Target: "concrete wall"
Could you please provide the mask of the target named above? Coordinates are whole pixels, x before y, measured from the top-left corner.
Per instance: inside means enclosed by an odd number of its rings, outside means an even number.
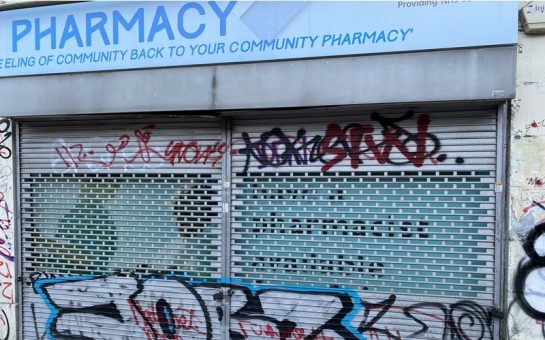
[[[509,212],[508,299],[509,303],[508,316],[509,339],[514,340],[545,338],[545,268],[545,246],[544,237],[539,237],[542,229],[540,225],[545,219],[545,67],[543,55],[545,55],[545,35],[528,35],[521,31],[519,35],[519,43],[517,65],[517,96],[512,102],[510,147]]]

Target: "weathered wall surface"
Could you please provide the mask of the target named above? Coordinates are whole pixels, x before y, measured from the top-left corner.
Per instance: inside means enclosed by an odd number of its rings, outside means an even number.
[[[7,119],[0,119],[0,339],[15,339],[15,317],[16,313],[15,300],[15,280],[14,261],[15,257],[14,224],[14,215],[13,168],[12,145],[12,130],[11,121]]]
[[[545,265],[545,237],[540,237],[544,230],[545,212],[545,109],[545,65],[542,60],[545,53],[545,35],[530,35],[520,32],[517,66],[517,97],[512,103],[510,147],[509,240],[509,261],[508,265],[509,289],[509,307],[508,314],[509,340],[545,338]]]

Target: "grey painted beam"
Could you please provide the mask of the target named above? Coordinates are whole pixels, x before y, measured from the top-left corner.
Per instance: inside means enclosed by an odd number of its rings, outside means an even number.
[[[502,47],[347,57],[290,61],[154,69],[4,78],[0,78],[0,116],[19,117],[42,115],[136,112],[243,109],[359,104],[426,102],[470,100],[503,100],[515,97],[515,75],[516,53],[515,46]]]

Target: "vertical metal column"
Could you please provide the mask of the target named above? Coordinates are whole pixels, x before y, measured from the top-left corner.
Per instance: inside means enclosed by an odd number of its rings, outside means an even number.
[[[16,334],[16,339],[22,339],[23,329],[23,317],[22,313],[23,299],[23,285],[25,284],[22,267],[22,230],[21,226],[22,216],[21,202],[22,198],[20,194],[21,182],[20,156],[19,152],[20,148],[19,139],[20,134],[18,121],[12,121],[12,149],[14,188],[14,204],[13,225],[15,229],[14,235],[15,237],[15,265],[14,267],[15,271],[14,275],[16,279],[15,299],[16,309],[16,317],[15,321],[17,326],[15,330]]]
[[[231,275],[231,258],[230,254],[231,230],[231,142],[232,133],[231,128],[231,119],[226,116],[223,120],[222,142],[225,144],[225,155],[222,160],[222,206],[221,255],[221,271],[222,279],[229,279]],[[223,299],[222,301],[224,313],[221,322],[221,335],[223,340],[229,340],[230,310],[230,290],[226,287],[222,287],[222,293]]]
[[[505,213],[507,209],[506,204],[506,166],[505,158],[507,154],[506,151],[507,125],[507,120],[508,104],[505,102],[498,105],[497,116],[497,147],[496,180],[496,200],[495,261],[494,280],[496,283],[494,291],[494,303],[496,308],[500,311],[506,311],[505,307],[506,291],[506,284],[505,280],[507,276],[504,272],[504,259],[507,259],[506,252],[508,232],[505,228],[506,226],[505,219],[507,216]],[[496,320],[493,324],[494,337],[500,339],[503,334],[506,331],[503,320]]]

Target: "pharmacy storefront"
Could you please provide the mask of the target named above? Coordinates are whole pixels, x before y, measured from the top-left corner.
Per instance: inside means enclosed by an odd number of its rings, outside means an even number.
[[[2,299],[0,318],[0,339],[23,339],[499,339],[504,308],[503,229],[507,101],[514,97],[518,4],[507,2],[422,1],[390,2],[97,2],[10,9],[0,12],[0,88],[2,148],[2,194],[0,214],[6,215],[0,236]]]

